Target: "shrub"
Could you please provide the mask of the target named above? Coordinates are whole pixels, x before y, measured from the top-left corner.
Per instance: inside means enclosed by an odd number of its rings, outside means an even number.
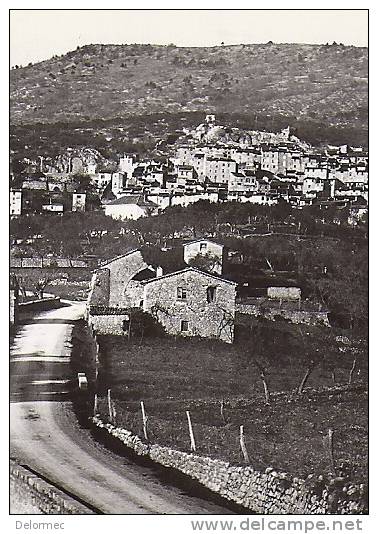
[[[143,311],[138,308],[132,308],[129,310],[130,320],[130,333],[131,337],[161,337],[165,336],[165,331],[161,324],[151,315]]]

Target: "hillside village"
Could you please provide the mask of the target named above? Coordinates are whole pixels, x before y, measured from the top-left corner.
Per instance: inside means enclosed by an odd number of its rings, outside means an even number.
[[[159,158],[139,159],[136,154],[123,155],[113,164],[114,172],[101,169],[104,165],[95,150],[87,148],[77,155],[68,153],[49,161],[44,158],[25,162],[26,169],[20,174],[11,176],[10,216],[31,213],[62,213],[66,211],[84,211],[88,209],[103,209],[106,215],[123,220],[155,215],[171,206],[186,206],[203,199],[215,203],[232,201],[270,206],[284,200],[297,209],[311,205],[317,205],[325,210],[329,208],[348,208],[350,224],[355,224],[367,213],[368,189],[368,153],[363,148],[347,146],[329,146],[322,152],[292,136],[288,127],[278,134],[263,132],[234,132],[217,124],[215,115],[207,115],[204,123],[191,131],[186,131],[168,154],[161,151]]]

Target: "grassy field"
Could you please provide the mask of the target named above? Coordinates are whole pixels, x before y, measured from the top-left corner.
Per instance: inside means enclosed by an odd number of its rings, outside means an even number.
[[[290,357],[277,347],[272,360],[265,366],[271,396],[269,405],[265,403],[260,371],[245,356],[251,352],[244,342],[230,346],[219,342],[196,339],[187,340],[172,338],[133,340],[110,336],[101,336],[100,341],[100,367],[99,382],[100,394],[104,395],[110,386],[117,411],[117,424],[123,425],[143,437],[140,401],[143,399],[148,416],[148,433],[150,441],[171,446],[183,450],[190,450],[190,443],[185,411],[190,410],[198,452],[207,455],[238,463],[242,461],[239,442],[239,426],[244,425],[246,444],[252,465],[261,469],[270,466],[302,477],[312,472],[329,473],[332,467],[326,443],[329,428],[334,431],[335,460],[351,467],[354,481],[365,481],[367,474],[367,371],[362,348],[351,385],[348,384],[351,366],[357,350],[351,345],[341,351],[342,357],[335,356],[330,348],[327,362],[321,362],[311,374],[302,395],[294,394],[306,370],[306,362],[300,354],[291,353]],[[270,323],[271,337],[277,342],[279,336],[291,337],[292,325]],[[325,342],[322,348],[326,351],[330,329],[323,329]],[[106,416],[106,404],[104,396],[100,403],[101,413]],[[335,359],[334,382],[330,365],[331,359]],[[308,335],[314,336],[314,328],[309,328]],[[317,328],[317,336],[323,332]]]

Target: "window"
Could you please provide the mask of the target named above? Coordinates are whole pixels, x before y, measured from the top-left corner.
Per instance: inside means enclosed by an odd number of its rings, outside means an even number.
[[[181,323],[181,332],[187,332],[189,329],[189,324],[187,320],[182,320]]]
[[[215,301],[216,295],[216,287],[212,286],[209,286],[206,291],[207,291],[207,302],[210,303]]]
[[[207,248],[207,244],[205,241],[204,243],[200,243],[200,251],[208,249]]]
[[[177,299],[182,300],[186,300],[187,296],[187,292],[186,288],[178,287],[177,290]]]

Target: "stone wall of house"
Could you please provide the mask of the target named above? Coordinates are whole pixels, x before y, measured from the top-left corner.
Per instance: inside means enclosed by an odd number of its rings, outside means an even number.
[[[143,310],[155,316],[169,334],[218,338],[226,342],[233,342],[234,332],[235,302],[235,285],[208,275],[205,273],[192,270],[187,270],[165,277],[157,278],[145,284],[143,299]],[[215,287],[215,298],[213,302],[207,302],[207,287]],[[182,288],[186,290],[186,299],[178,299],[177,288]],[[182,321],[188,321],[188,331],[182,331]]]
[[[227,499],[236,503],[256,513],[267,514],[323,514],[330,513],[353,514],[367,513],[363,499],[359,496],[357,487],[350,486],[347,492],[337,492],[334,487],[311,477],[306,480],[291,477],[286,473],[276,471],[272,468],[268,468],[263,472],[258,472],[250,466],[231,465],[227,462],[177,450],[155,444],[147,444],[128,430],[104,423],[98,415],[92,419],[94,425],[103,431],[120,440],[136,454],[147,457],[156,462],[169,468],[173,468],[198,481],[205,487]]]
[[[128,316],[126,313],[114,314],[106,314],[96,315],[91,313],[87,315],[87,321],[89,326],[92,327],[96,334],[103,335],[126,335],[128,331],[123,328],[124,321],[128,320]]]
[[[109,269],[100,269],[95,272],[92,277],[90,289],[87,301],[88,305],[95,306],[107,306],[109,301],[110,284],[109,273]]]
[[[128,284],[124,291],[124,301],[127,302],[128,307],[140,307],[141,302],[143,299],[144,286],[138,281],[131,280]]]
[[[124,256],[114,260],[103,266],[109,269],[110,275],[109,299],[108,306],[129,307],[130,305],[127,294],[125,294],[125,289],[132,277],[140,271],[148,267],[148,266],[144,261],[140,251],[136,250]]]
[[[243,314],[255,316],[262,316],[270,320],[275,320],[278,316],[291,322],[297,324],[320,325],[329,327],[330,325],[328,318],[328,311],[308,311],[270,308],[266,307],[260,307],[259,305],[238,303],[236,305],[236,312]]]
[[[94,512],[58,489],[37,476],[25,468],[11,460],[10,469],[10,514],[61,514],[65,515],[88,514],[93,514]]]

